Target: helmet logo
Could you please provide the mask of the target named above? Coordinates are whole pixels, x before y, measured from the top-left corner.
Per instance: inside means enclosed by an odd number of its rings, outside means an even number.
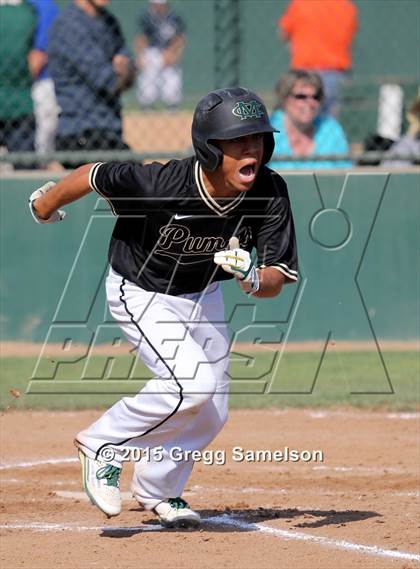
[[[259,118],[264,116],[264,112],[262,104],[255,100],[252,100],[248,102],[241,101],[237,102],[232,111],[234,115],[241,118],[241,120],[252,118]]]

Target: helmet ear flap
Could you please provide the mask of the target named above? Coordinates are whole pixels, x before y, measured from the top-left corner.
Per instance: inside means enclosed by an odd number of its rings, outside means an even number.
[[[221,150],[215,145],[210,141],[204,142],[194,139],[194,145],[195,153],[198,160],[201,164],[204,169],[208,171],[213,172],[222,163],[223,159],[223,154]]]
[[[269,162],[271,158],[274,151],[275,145],[275,143],[273,133],[269,132],[268,133],[264,133],[264,151],[262,163],[265,164]]]
[[[217,167],[221,165],[223,160],[223,152],[216,145],[211,142],[213,141],[207,141],[207,147],[209,150],[209,155],[206,166],[203,163],[203,167],[209,171],[213,171],[217,169]]]

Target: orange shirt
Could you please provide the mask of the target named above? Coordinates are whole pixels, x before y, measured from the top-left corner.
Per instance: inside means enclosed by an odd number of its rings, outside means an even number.
[[[285,13],[278,21],[278,25],[281,29],[286,39],[290,40],[291,58],[291,68],[304,69],[333,70],[347,70],[351,68],[351,44],[357,29],[357,9],[351,0],[292,0],[288,6]]]

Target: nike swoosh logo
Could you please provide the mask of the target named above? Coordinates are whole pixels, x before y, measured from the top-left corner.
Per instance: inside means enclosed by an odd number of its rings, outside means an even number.
[[[190,218],[194,216],[190,215],[183,215],[175,214],[174,217],[175,220],[179,220],[187,218]]]

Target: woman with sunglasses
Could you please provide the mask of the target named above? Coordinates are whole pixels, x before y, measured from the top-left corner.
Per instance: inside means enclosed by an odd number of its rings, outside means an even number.
[[[276,86],[277,104],[275,109],[270,118],[271,125],[280,132],[274,133],[275,143],[274,156],[278,155],[296,157],[309,157],[326,155],[349,155],[349,146],[344,131],[336,119],[330,116],[321,114],[322,101],[324,96],[323,86],[321,77],[316,73],[303,70],[292,70],[280,78]],[[336,161],[330,160],[316,161],[312,160],[304,161],[291,160],[282,162],[274,160],[268,165],[274,169],[311,169],[338,168],[351,168],[352,162],[344,160]]]

